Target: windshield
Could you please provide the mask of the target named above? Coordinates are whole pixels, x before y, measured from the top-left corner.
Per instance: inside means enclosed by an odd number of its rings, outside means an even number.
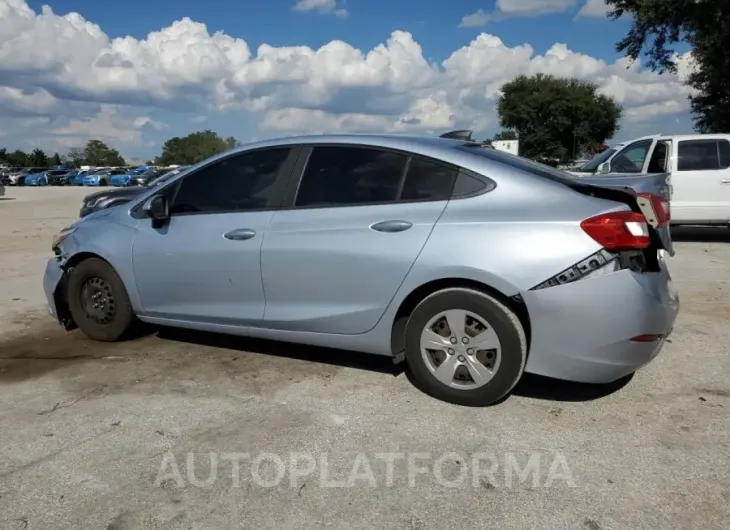
[[[592,159],[588,162],[579,168],[578,171],[583,172],[588,172],[592,173],[596,171],[599,165],[606,161],[616,152],[616,148],[610,148],[597,155]]]
[[[165,182],[169,178],[181,172],[185,168],[177,168],[163,174],[158,177],[154,178],[148,182],[147,187],[154,187],[159,185]]]

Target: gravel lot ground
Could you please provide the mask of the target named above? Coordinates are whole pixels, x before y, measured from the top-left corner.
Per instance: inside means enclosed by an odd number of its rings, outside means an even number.
[[[387,361],[343,352],[168,331],[121,344],[103,345],[85,340],[78,332],[66,334],[45,313],[41,277],[53,234],[76,217],[84,188],[8,188],[0,213],[0,529],[113,528],[395,528],[496,527],[504,529],[547,528],[729,528],[730,515],[730,229],[681,231],[675,234],[677,254],[669,263],[681,295],[682,310],[674,334],[660,356],[625,385],[584,386],[526,376],[509,399],[492,408],[470,409],[440,403],[422,394]],[[239,477],[235,476],[232,460],[239,462]]]

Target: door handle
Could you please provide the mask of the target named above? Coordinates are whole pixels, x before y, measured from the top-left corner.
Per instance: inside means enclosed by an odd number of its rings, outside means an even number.
[[[720,182],[723,184],[730,184],[730,179],[724,179]]]
[[[254,230],[248,229],[236,229],[223,234],[223,237],[230,240],[238,241],[247,240],[253,238],[256,234]]]
[[[378,222],[370,226],[371,229],[376,231],[390,233],[401,232],[407,230],[413,226],[413,223],[407,221],[399,220],[388,220],[384,221]]]

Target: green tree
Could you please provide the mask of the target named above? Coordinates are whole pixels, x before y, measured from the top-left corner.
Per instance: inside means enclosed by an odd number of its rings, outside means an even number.
[[[494,135],[492,141],[504,141],[517,140],[518,136],[516,132],[511,130],[504,130]]]
[[[125,161],[118,151],[109,147],[103,142],[99,140],[90,140],[85,146],[83,159],[85,164],[93,166],[121,166],[125,164]]]
[[[161,165],[169,165],[173,164],[186,165],[190,165],[195,164],[209,157],[227,150],[239,144],[236,139],[232,137],[225,139],[221,138],[217,133],[207,130],[193,133],[184,137],[174,137],[166,141],[163,147],[162,153],[155,162]]]
[[[613,21],[625,16],[632,18],[632,25],[626,36],[616,44],[617,50],[636,60],[643,53],[648,58],[647,65],[653,70],[661,73],[677,71],[677,56],[672,46],[681,42],[691,45],[696,68],[688,77],[687,84],[697,92],[689,97],[696,130],[702,133],[713,133],[728,132],[730,128],[730,47],[730,0],[604,0],[611,9],[609,16]]]
[[[53,166],[60,166],[62,163],[60,156],[58,153],[54,153],[54,154],[49,160],[49,164]]]
[[[6,154],[9,165],[17,167],[18,166],[26,166],[30,165],[29,155],[21,150],[17,150],[12,153]]]
[[[84,149],[80,148],[71,148],[68,152],[63,159],[63,163],[68,166],[75,168],[80,168],[85,162],[85,156]]]
[[[32,151],[29,157],[29,161],[32,166],[41,167],[48,167],[48,159],[46,155],[43,150],[37,148]]]
[[[565,79],[543,74],[538,74],[532,77],[520,76],[503,86],[497,108],[501,126],[519,134],[521,155],[552,164],[564,163],[573,158],[585,148],[603,142],[614,135],[619,128],[618,123],[622,115],[622,109],[612,98],[597,93],[597,87],[594,83],[573,79]]]

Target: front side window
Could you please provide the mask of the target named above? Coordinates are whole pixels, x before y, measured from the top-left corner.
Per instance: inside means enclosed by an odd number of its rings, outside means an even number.
[[[398,196],[401,181],[408,157],[397,153],[375,149],[356,147],[323,147],[313,147],[302,177],[295,202],[295,207],[320,207],[386,203],[395,201]]]
[[[186,213],[208,213],[259,210],[266,209],[279,173],[290,152],[290,148],[265,149],[231,156],[211,164],[183,178],[174,199],[170,210],[172,215]]]
[[[640,173],[652,144],[652,140],[643,140],[629,145],[617,154],[610,162],[611,172],[622,173]]]
[[[588,162],[582,166],[578,168],[578,172],[592,173],[596,172],[599,165],[607,161],[617,150],[613,148],[610,148],[597,155]]]
[[[678,171],[699,171],[716,170],[721,169],[721,153],[719,143],[727,141],[717,140],[690,140],[678,142],[678,158],[677,167]]]

